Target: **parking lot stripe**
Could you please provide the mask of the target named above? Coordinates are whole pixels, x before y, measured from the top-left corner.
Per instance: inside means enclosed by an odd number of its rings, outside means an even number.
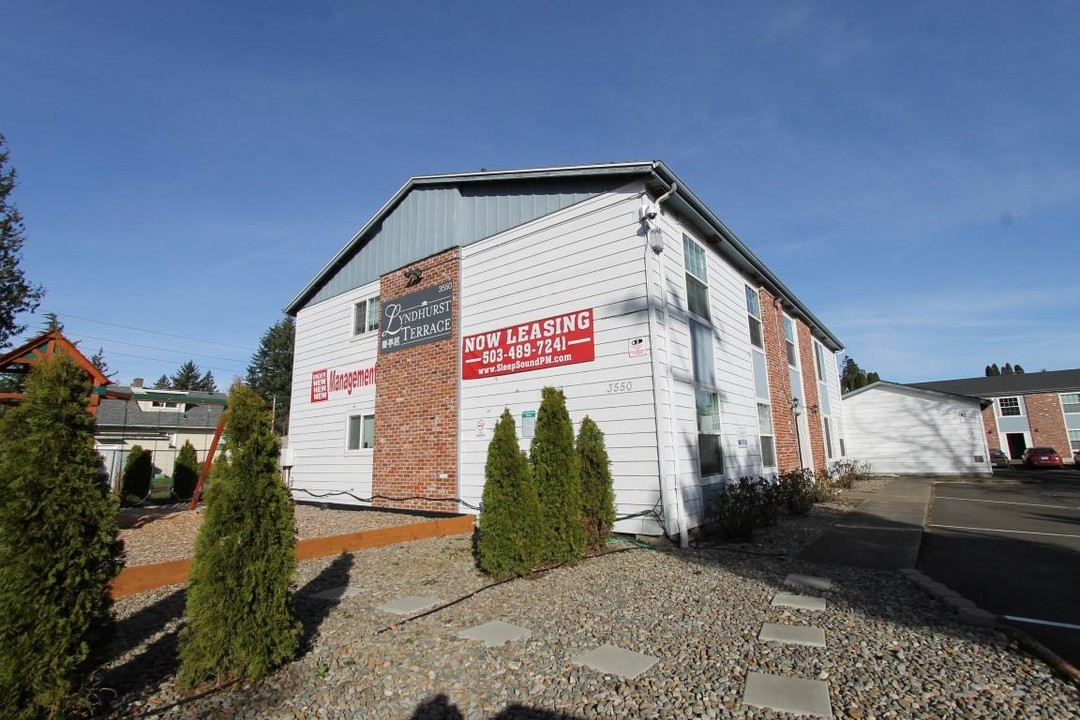
[[[1010,621],[1035,624],[1055,627],[1073,630],[1080,630],[1080,625],[1050,621],[1006,615],[1003,618]]]
[[[922,531],[922,527],[893,527],[864,524],[856,524],[836,523],[835,527],[854,529],[879,530],[886,531]]]
[[[969,502],[975,502],[997,504],[1016,505],[1023,506],[1062,509],[1080,509],[1074,506],[1030,503],[1012,501],[990,500],[970,498],[962,498],[937,496],[935,500],[945,500]]]
[[[1055,533],[1031,531],[1002,529],[970,527],[931,524],[927,527],[942,529],[977,532],[990,532],[1010,534],[1015,534],[1045,536],[1072,538],[1080,538],[1080,535],[1072,534]]]

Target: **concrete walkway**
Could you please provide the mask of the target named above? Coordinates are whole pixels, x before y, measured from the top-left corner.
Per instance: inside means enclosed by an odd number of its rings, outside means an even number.
[[[896,479],[861,503],[829,531],[802,549],[797,558],[809,562],[880,569],[914,568],[920,548],[924,522],[931,495],[932,480],[928,478],[904,478]]]

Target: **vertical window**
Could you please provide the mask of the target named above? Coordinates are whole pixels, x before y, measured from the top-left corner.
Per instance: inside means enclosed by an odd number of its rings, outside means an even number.
[[[374,446],[374,422],[375,416],[373,415],[357,415],[349,416],[348,420],[347,437],[347,450],[353,450],[372,449]]]
[[[791,367],[798,367],[795,334],[795,329],[793,320],[789,317],[785,315],[783,319],[784,324],[785,340],[788,363]]]
[[[1080,429],[1068,429],[1068,435],[1072,452],[1080,452]]]
[[[1080,393],[1065,393],[1060,395],[1063,412],[1068,413],[1080,413]]]
[[[825,369],[824,350],[820,343],[814,342],[813,346],[814,346],[816,369],[818,381],[823,382],[825,381]]]
[[[697,420],[699,464],[702,477],[724,473],[724,464],[720,432],[719,402],[715,387],[715,368],[710,310],[706,258],[704,249],[684,234],[683,241],[687,308],[692,315],[688,324],[690,333],[693,377]]]
[[[758,403],[757,405],[760,440],[762,460],[762,466],[766,468],[776,467],[775,440],[771,415],[771,405],[764,403]]]
[[[360,301],[354,304],[353,322],[353,334],[354,336],[374,331],[378,328],[379,316],[379,296],[376,296]]]
[[[826,456],[829,460],[833,459],[832,435],[831,422],[829,417],[823,417],[823,424]]]
[[[711,317],[709,306],[708,284],[705,250],[684,234],[683,238],[684,252],[684,264],[686,272],[687,306],[690,312],[708,321]]]
[[[758,292],[751,287],[745,286],[746,300],[750,337],[751,343],[758,348],[763,348],[762,324]]]
[[[1019,405],[1018,397],[1004,397],[998,399],[999,415],[1003,417],[1012,416],[1018,416],[1022,415]]]

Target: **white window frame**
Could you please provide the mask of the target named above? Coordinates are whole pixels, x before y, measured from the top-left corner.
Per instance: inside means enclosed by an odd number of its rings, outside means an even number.
[[[345,433],[345,451],[350,454],[358,454],[371,453],[374,448],[374,430],[375,416],[374,412],[354,412],[347,415]],[[352,430],[354,421],[359,421],[359,433],[357,439],[357,447],[352,447]],[[368,434],[367,429],[370,428],[371,442],[370,446],[365,446],[365,439]]]
[[[1080,429],[1067,429],[1067,437],[1070,445],[1070,449],[1072,453],[1080,452]]]
[[[375,294],[356,301],[352,305],[352,312],[350,317],[352,337],[361,337],[378,330],[379,323],[380,301],[379,295]],[[358,323],[361,308],[363,308],[363,322],[359,330]],[[371,311],[372,307],[376,311],[373,319]]]
[[[772,407],[770,402],[763,402],[759,399],[757,403],[759,438],[759,448],[761,456],[761,461],[763,469],[776,469],[778,465],[776,447],[775,431],[772,420]],[[772,463],[766,462],[765,452],[766,438],[770,441],[772,457]],[[762,426],[762,415],[763,411],[768,419],[769,425],[768,429]]]
[[[817,380],[820,382],[826,382],[824,348],[821,343],[816,340],[812,340],[815,359],[815,363],[817,375]]]
[[[1059,400],[1063,414],[1073,414],[1080,413],[1080,392],[1074,392],[1070,393],[1059,393]],[[1065,399],[1068,396],[1076,397],[1075,401],[1067,403]],[[1077,409],[1071,410],[1066,409],[1066,404],[1076,405]]]
[[[999,397],[995,399],[995,404],[997,416],[1002,418],[1009,417],[1025,417],[1024,406],[1020,399],[1020,396],[1008,396],[1006,397]],[[1001,402],[1004,400],[1012,400],[1016,402],[1017,413],[1004,414]]]
[[[746,284],[745,286],[747,318],[749,338],[751,346],[764,351],[764,334],[760,308],[760,294],[758,290]],[[754,342],[754,333],[752,329],[754,326],[756,322],[757,334],[760,344]],[[753,310],[751,306],[751,294],[753,297],[753,303],[757,308],[757,315],[753,315]]]
[[[798,370],[800,366],[799,361],[797,326],[794,319],[784,313],[783,318],[786,357],[788,366]],[[788,331],[790,327],[791,337],[788,337]]]
[[[694,391],[695,414],[697,429],[698,470],[700,478],[725,476],[726,462],[722,440],[719,397],[715,383],[715,356],[712,336],[714,329],[711,320],[711,296],[708,280],[708,250],[687,235],[683,234],[684,282],[686,295],[687,329],[690,335],[691,357],[693,371],[692,384]],[[697,375],[697,356],[694,329],[695,325],[707,329],[708,345],[707,355],[711,368],[712,383],[704,382]],[[708,436],[710,444],[714,442],[719,451],[720,470],[706,473],[702,458],[702,436]],[[691,310],[690,297],[692,282],[701,283],[705,293],[707,317]],[[715,417],[710,412],[706,428],[698,399],[699,393],[705,396],[706,401],[716,410]],[[700,252],[702,277],[691,267],[690,256]]]

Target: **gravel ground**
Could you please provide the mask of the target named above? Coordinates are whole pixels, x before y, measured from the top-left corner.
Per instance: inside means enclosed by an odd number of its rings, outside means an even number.
[[[132,566],[176,560],[191,557],[196,537],[202,522],[203,506],[193,512],[187,510],[187,504],[178,505],[126,508],[120,511],[120,537],[125,543],[125,566]],[[297,504],[295,508],[297,534],[300,539],[328,536],[382,528],[427,520],[423,516],[366,509],[347,510],[337,509],[322,509],[317,506]]]
[[[827,680],[837,718],[1079,718],[1078,692],[996,630],[968,626],[897,573],[805,565],[787,556],[812,534],[796,528],[829,527],[843,506],[817,506],[806,519],[783,519],[751,543],[659,550],[632,546],[533,578],[492,585],[474,569],[467,536],[431,539],[302,563],[296,601],[307,631],[308,648],[300,658],[258,684],[233,686],[182,699],[174,688],[176,637],[183,605],[183,588],[165,588],[116,602],[119,634],[99,679],[102,698],[114,698],[114,717],[213,718],[577,718],[790,717],[739,705],[749,670]],[[571,664],[572,658],[605,643],[657,656],[660,662],[629,682]],[[824,614],[769,607],[789,571],[825,575],[835,581]],[[817,625],[826,629],[826,649],[772,645],[756,639],[763,622]],[[455,636],[458,631],[496,618],[530,629],[532,638],[493,649]],[[384,601],[412,594],[461,601],[411,621],[373,610]],[[336,602],[313,599],[311,594],[350,582],[365,592]]]

